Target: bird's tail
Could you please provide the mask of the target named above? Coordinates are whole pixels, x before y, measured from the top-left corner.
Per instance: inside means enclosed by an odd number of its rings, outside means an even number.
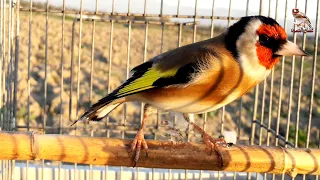
[[[70,127],[77,123],[79,121],[85,120],[87,119],[90,121],[99,121],[109,114],[111,111],[120,105],[124,102],[124,98],[123,98],[112,101],[103,101],[103,99],[97,103],[91,106],[89,110],[85,113],[77,120],[73,122],[70,126]]]

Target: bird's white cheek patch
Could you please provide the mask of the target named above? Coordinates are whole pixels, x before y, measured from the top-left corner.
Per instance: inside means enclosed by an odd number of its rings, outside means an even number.
[[[256,33],[257,29],[262,25],[261,21],[257,19],[250,22],[249,23],[244,32],[239,38],[236,43],[237,48],[239,52],[240,58],[241,63],[245,63],[249,61],[251,63],[258,63],[258,60],[256,50],[256,43],[258,39],[258,37]]]
[[[239,61],[243,70],[246,74],[248,76],[258,81],[262,80],[265,76],[266,70],[266,68],[260,64],[257,54],[257,49],[256,44],[259,38],[256,33],[257,30],[262,24],[260,20],[256,19],[249,23],[245,30],[245,31],[239,38],[236,44],[237,48],[239,52]]]

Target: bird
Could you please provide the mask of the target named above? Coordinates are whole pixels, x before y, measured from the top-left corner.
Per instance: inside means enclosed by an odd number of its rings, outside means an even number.
[[[279,60],[281,56],[307,56],[306,52],[290,41],[284,29],[272,18],[258,15],[243,17],[216,37],[186,45],[164,52],[135,67],[131,70],[132,74],[123,84],[91,106],[78,120],[74,121],[72,125],[79,121],[87,120],[92,121],[100,121],[114,109],[124,102],[138,101],[144,103],[143,119],[141,122],[140,128],[127,151],[131,152],[135,151],[133,162],[135,167],[138,162],[141,150],[144,149],[147,157],[148,145],[144,138],[144,127],[148,116],[156,112],[156,109],[182,114],[186,121],[201,133],[202,137],[207,149],[211,152],[215,151],[220,155],[221,149],[229,146],[222,138],[214,139],[194,122],[194,114],[199,114],[215,110],[230,103],[243,95],[262,81],[268,76],[274,66]]]
[[[311,31],[313,28],[311,24],[310,20],[304,13],[299,11],[299,9],[293,9],[292,12],[293,16],[295,19],[294,25],[295,23],[296,25],[305,29],[306,27],[307,25]]]

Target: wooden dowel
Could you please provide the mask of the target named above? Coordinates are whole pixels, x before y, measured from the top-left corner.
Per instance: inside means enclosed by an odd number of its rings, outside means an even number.
[[[210,155],[205,152],[205,145],[193,143],[175,143],[163,141],[156,141],[148,140],[148,157],[146,157],[143,150],[137,167],[183,169],[212,170],[246,172],[273,173],[277,174],[286,173],[293,177],[297,174],[307,174],[320,175],[320,170],[319,166],[320,158],[320,149],[285,148],[277,147],[256,146],[234,145],[229,148],[220,148],[221,157],[215,151]],[[44,134],[13,132],[0,132],[0,159],[7,160],[36,160],[41,159],[76,163],[100,165],[125,166],[133,166],[133,160],[134,152],[128,153],[128,148],[132,140],[90,137],[63,135]]]

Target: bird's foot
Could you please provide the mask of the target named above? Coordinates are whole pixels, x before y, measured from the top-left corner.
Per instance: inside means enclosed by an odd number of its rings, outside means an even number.
[[[140,129],[136,135],[135,138],[131,144],[131,148],[130,148],[129,152],[136,151],[134,159],[134,166],[132,167],[135,167],[139,159],[140,154],[142,146],[144,149],[146,154],[146,158],[148,156],[147,149],[148,151],[148,147],[146,142],[144,138],[144,133],[142,129]]]
[[[218,139],[214,139],[206,133],[205,132],[201,135],[203,136],[203,140],[206,145],[206,150],[209,155],[211,155],[214,150],[216,152],[219,159],[221,163],[221,167],[223,167],[223,157],[222,153],[223,149],[230,147],[233,144],[226,143],[226,142],[223,137],[219,137]]]
[[[208,152],[209,155],[210,153],[211,155],[212,151],[216,151],[220,157],[221,154],[218,149],[221,147],[224,148],[226,148],[230,146],[231,145],[225,142],[224,138],[214,139],[204,131],[201,127],[196,124],[192,122],[193,127],[199,131],[202,135],[203,141],[206,145],[207,146],[206,149]]]
[[[229,145],[224,139],[224,138],[213,139],[212,137],[205,132],[202,133],[203,139],[203,141],[206,145],[206,150],[210,156],[210,153],[211,155],[213,151],[216,151],[221,158],[221,154],[219,150],[220,147],[225,148],[229,147]]]

